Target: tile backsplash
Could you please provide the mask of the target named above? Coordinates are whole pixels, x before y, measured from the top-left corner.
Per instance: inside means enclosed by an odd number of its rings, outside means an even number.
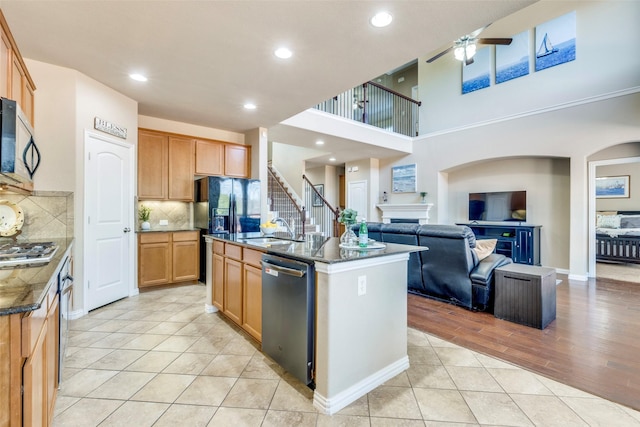
[[[150,219],[151,230],[174,229],[184,229],[193,227],[193,203],[189,202],[169,201],[139,201],[136,207],[136,221],[139,229],[141,221],[138,220],[138,209],[141,204],[151,208]],[[159,224],[160,220],[167,220],[168,224],[162,226]]]
[[[33,239],[60,238],[72,238],[74,234],[74,192],[38,191],[29,196],[11,193],[0,194],[0,200],[5,200],[17,204],[23,212],[24,218],[24,224],[16,240]]]

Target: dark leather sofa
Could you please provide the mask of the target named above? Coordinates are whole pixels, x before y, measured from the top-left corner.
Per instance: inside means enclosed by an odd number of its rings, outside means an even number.
[[[430,250],[411,253],[408,263],[408,292],[452,303],[474,310],[493,311],[494,273],[495,268],[512,263],[510,258],[494,253],[480,261],[473,249],[476,243],[475,236],[470,228],[465,226],[428,224],[424,225],[403,223],[367,223],[369,238],[382,242],[396,243],[425,246]],[[354,228],[357,234],[359,229]]]

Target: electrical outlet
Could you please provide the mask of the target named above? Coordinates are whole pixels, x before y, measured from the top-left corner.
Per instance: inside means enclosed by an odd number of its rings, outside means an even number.
[[[366,276],[358,276],[358,296],[362,296],[366,294]]]
[[[168,225],[168,220],[164,219],[160,220],[159,219],[159,224],[160,226],[164,226]]]

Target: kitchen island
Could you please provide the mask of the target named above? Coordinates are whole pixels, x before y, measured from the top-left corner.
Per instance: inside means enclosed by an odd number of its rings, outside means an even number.
[[[315,377],[314,406],[322,413],[333,414],[408,368],[407,339],[407,263],[410,252],[428,250],[424,247],[386,243],[382,249],[342,249],[337,238],[300,242],[293,241],[270,244],[256,233],[244,235],[215,235],[204,236],[207,243],[207,295],[212,296],[212,275],[216,274],[211,258],[211,245],[223,243],[242,247],[313,264],[315,271]],[[211,304],[205,307],[211,312]]]

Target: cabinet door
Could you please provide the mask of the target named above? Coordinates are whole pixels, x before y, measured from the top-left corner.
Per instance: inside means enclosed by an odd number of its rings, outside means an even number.
[[[194,161],[193,140],[188,138],[174,137],[169,137],[168,156],[168,198],[171,200],[176,200],[193,201],[194,195],[194,166],[193,168]]]
[[[171,283],[171,247],[169,242],[159,242],[155,243],[139,244],[139,276],[138,287],[144,287]]]
[[[47,425],[51,425],[53,418],[56,397],[58,385],[58,376],[59,344],[58,338],[59,334],[59,299],[57,293],[50,306],[47,318],[46,353],[46,391],[47,389],[46,399],[47,405],[46,410],[46,414],[48,421]]]
[[[262,269],[244,263],[244,274],[243,311],[243,321],[242,325],[245,330],[259,341],[261,341],[262,315]]]
[[[242,304],[243,306],[242,295],[243,263],[229,258],[225,258],[225,275],[224,300],[224,309],[223,311],[228,317],[239,325],[242,325]]]
[[[517,247],[513,261],[517,263],[528,264],[532,264],[532,257],[531,230],[517,230]]]
[[[10,98],[14,100],[22,107],[23,103],[22,96],[23,88],[24,71],[17,57],[13,55],[12,67],[11,82],[11,93]]]
[[[140,130],[138,136],[138,198],[141,200],[160,200],[167,199],[167,195],[168,179],[167,175],[168,145],[168,137],[162,134]]]
[[[12,68],[11,53],[11,44],[6,34],[2,30],[0,40],[0,96],[3,97],[9,98],[11,83],[10,77]]]
[[[224,257],[214,252],[212,259],[212,266],[213,270],[212,275],[212,299],[211,304],[224,312],[224,270],[225,266]]]
[[[198,175],[212,176],[225,174],[223,165],[224,159],[224,144],[216,141],[212,141],[196,140],[195,144],[196,148],[195,161],[195,173]]]
[[[250,150],[248,146],[227,144],[225,146],[225,156],[224,167],[225,171],[224,175],[232,177],[249,177],[249,156]]]
[[[47,322],[45,320],[38,339],[31,354],[26,360],[23,367],[23,426],[42,426],[47,425],[46,418],[46,351]]]
[[[178,233],[174,233],[173,247],[172,260],[173,258],[172,279],[173,282],[191,281],[197,281],[199,274],[199,245],[197,240],[191,241],[175,241]]]

